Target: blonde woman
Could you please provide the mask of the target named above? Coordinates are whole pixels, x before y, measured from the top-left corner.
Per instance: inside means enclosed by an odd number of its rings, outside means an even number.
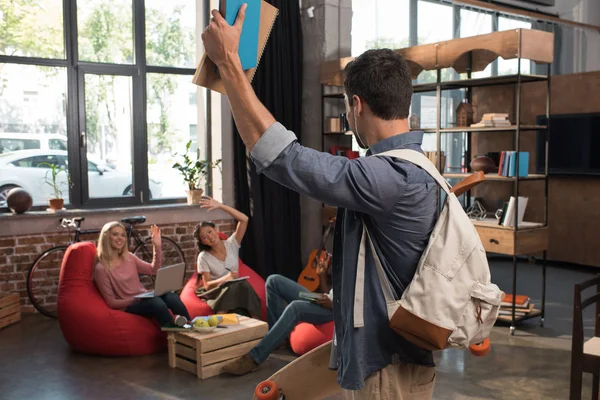
[[[175,325],[182,326],[190,319],[188,311],[176,293],[170,292],[158,297],[140,299],[133,297],[146,291],[139,280],[139,274],[155,275],[162,263],[161,240],[161,230],[156,226],[152,226],[151,231],[153,250],[153,259],[151,264],[141,260],[133,254],[129,253],[127,245],[128,241],[125,229],[119,222],[108,222],[102,229],[98,240],[97,253],[98,260],[94,272],[94,280],[99,291],[110,308],[116,309],[135,314],[154,317],[163,328]],[[172,317],[170,310],[174,313]]]

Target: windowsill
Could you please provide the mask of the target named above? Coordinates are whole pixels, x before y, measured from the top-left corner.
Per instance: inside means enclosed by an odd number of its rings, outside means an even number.
[[[192,222],[197,222],[209,220],[231,220],[232,216],[220,210],[209,211],[202,209],[197,205],[190,205],[186,203],[114,208],[90,209],[75,209],[56,212],[40,211],[29,211],[22,214],[0,213],[0,236],[9,236],[62,231],[59,224],[61,218],[86,217],[81,229],[99,229],[106,223],[113,220],[119,220],[123,218],[142,215],[146,217],[146,221],[143,225],[158,224],[156,225]]]

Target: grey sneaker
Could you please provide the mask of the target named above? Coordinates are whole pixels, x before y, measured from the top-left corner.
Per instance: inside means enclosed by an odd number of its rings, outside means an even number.
[[[223,367],[224,371],[230,374],[240,376],[254,371],[258,369],[259,365],[252,358],[248,353],[242,357],[230,363]]]
[[[188,323],[188,321],[186,317],[179,315],[175,315],[173,319],[173,324],[177,326],[182,327],[186,324]]]

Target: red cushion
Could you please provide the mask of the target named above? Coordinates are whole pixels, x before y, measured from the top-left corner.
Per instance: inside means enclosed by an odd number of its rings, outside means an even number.
[[[332,340],[334,332],[334,322],[332,321],[319,325],[315,325],[303,322],[299,323],[295,328],[290,335],[290,345],[293,351],[296,355],[300,356],[317,347],[331,340]]]
[[[193,318],[200,315],[212,315],[214,312],[205,302],[197,297],[195,293],[195,284],[197,277],[197,272],[195,272],[188,282],[185,285],[180,297],[187,308],[190,315]],[[262,308],[262,320],[266,321],[266,292],[264,279],[239,259],[239,276],[249,276],[248,281],[261,300]],[[219,231],[221,239],[226,240],[227,236]]]
[[[135,356],[155,353],[166,348],[166,334],[161,331],[157,322],[153,319],[132,314],[109,308],[97,289],[93,281],[93,271],[96,253],[96,248],[94,244],[89,242],[82,242],[71,245],[66,252],[61,268],[58,292],[57,307],[59,324],[65,339],[72,349],[83,353],[110,356]]]

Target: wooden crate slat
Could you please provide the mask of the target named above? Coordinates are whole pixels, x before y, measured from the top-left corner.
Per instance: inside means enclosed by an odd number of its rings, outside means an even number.
[[[17,293],[3,293],[5,294],[0,294],[0,308],[2,308],[15,303],[18,304],[20,303],[19,294]]]
[[[206,353],[239,343],[261,338],[268,332],[268,325],[264,322],[261,324],[250,326],[244,326],[245,329],[241,328],[224,333],[218,336],[215,336],[203,341],[197,343],[201,353]]]
[[[0,318],[5,317],[12,314],[20,313],[20,305],[18,304],[14,304],[3,308],[0,308]]]
[[[219,375],[222,371],[222,368],[226,365],[235,360],[242,357],[237,357],[232,359],[217,363],[204,367],[199,367],[199,371],[198,376],[201,379],[205,379]]]
[[[214,351],[206,353],[200,353],[200,358],[198,363],[203,367],[205,367],[215,363],[224,361],[228,360],[245,355],[253,348],[260,343],[261,339],[257,339],[252,341],[251,341],[228,347]]]
[[[16,313],[18,314],[12,314],[6,317],[2,318],[0,318],[0,329],[5,327],[9,325],[20,321],[20,313]]]
[[[177,355],[180,355],[191,360],[196,360],[196,350],[191,348],[187,346],[182,345],[178,343],[175,346],[175,350]]]
[[[190,337],[189,334],[183,334],[177,333],[176,335],[175,333],[175,338],[178,343],[181,343],[186,345],[191,348],[196,348],[196,344],[197,342],[194,337]]]
[[[181,358],[177,357],[176,362],[176,366],[179,368],[191,373],[195,375],[197,374],[197,368],[196,364],[188,361]]]

